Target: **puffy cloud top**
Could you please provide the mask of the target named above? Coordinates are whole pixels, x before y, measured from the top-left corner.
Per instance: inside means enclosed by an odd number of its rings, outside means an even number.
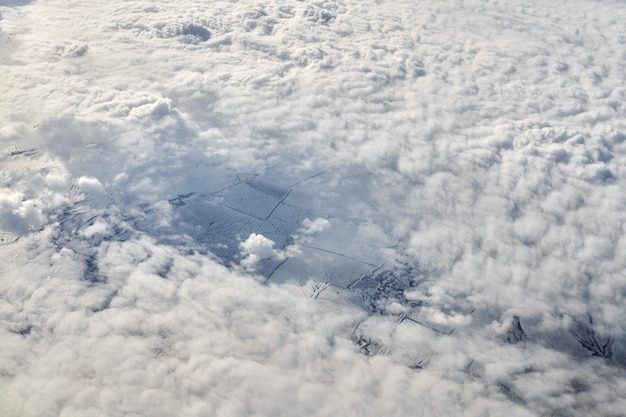
[[[623,24],[626,8],[622,1],[531,2],[437,1],[248,2],[155,1],[0,1],[0,340],[0,414],[10,416],[161,416],[378,415],[477,416],[618,416],[626,409],[625,215],[626,107]]]

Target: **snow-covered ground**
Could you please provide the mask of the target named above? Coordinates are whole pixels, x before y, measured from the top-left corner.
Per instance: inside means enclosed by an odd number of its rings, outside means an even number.
[[[626,6],[622,0],[528,1],[524,0],[324,1],[166,1],[0,0],[0,416],[572,416],[622,416],[626,407]]]

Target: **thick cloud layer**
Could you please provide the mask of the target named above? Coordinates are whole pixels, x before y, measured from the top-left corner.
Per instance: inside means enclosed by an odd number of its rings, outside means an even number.
[[[0,333],[0,416],[148,416],[408,415],[619,416],[626,409],[625,202],[626,130],[625,5],[617,0],[531,3],[521,1],[321,2],[290,1],[180,2],[0,1]]]

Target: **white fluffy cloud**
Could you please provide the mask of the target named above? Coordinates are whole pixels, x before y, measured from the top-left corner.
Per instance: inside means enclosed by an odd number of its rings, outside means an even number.
[[[626,409],[625,209],[626,121],[623,23],[626,13],[623,2],[583,0],[537,4],[520,1],[322,2],[202,1],[70,2],[0,1],[0,268],[0,414],[9,416],[244,415],[413,415],[418,408],[423,415],[616,416]]]
[[[303,228],[302,228],[301,232],[306,235],[311,235],[316,233],[321,232],[330,227],[330,223],[327,219],[323,218],[318,218],[314,220],[309,220],[311,219],[306,218],[302,223]]]
[[[79,188],[85,192],[92,194],[104,194],[104,189],[102,185],[98,179],[91,177],[81,176],[77,182]]]
[[[252,233],[247,239],[239,244],[241,254],[244,258],[241,262],[242,265],[248,268],[253,268],[260,261],[264,259],[276,259],[280,260],[284,259],[284,254],[274,248],[275,242],[260,234]]]

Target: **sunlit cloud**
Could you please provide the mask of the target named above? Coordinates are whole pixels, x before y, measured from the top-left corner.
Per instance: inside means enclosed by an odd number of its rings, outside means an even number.
[[[194,416],[393,416],[483,416],[618,416],[626,409],[625,209],[626,120],[623,24],[626,8],[620,1],[531,4],[523,1],[321,2],[238,2],[162,1],[110,2],[0,1],[0,380],[0,415],[14,416]]]

